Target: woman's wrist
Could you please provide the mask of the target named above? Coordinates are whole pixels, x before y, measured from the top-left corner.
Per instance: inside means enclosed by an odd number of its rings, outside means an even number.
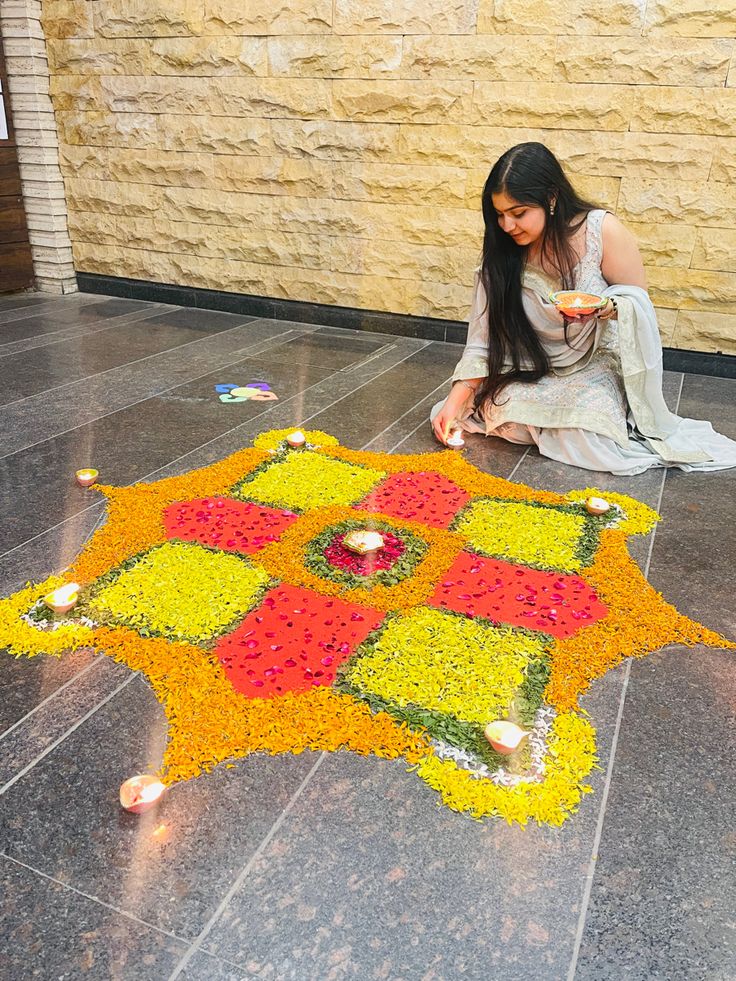
[[[599,314],[599,319],[608,320],[617,319],[618,315],[618,309],[616,301],[613,297],[607,297],[607,304]]]

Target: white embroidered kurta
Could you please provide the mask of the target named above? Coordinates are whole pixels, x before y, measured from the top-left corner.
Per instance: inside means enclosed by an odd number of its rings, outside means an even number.
[[[603,210],[593,210],[588,215],[585,232],[586,249],[575,270],[575,289],[615,297],[619,307],[618,321],[598,321],[595,317],[581,325],[569,325],[566,339],[563,318],[547,298],[550,292],[562,286],[537,268],[527,268],[522,283],[524,308],[551,361],[551,372],[535,383],[512,382],[503,389],[498,404],[484,407],[481,414],[472,415],[469,406],[460,421],[467,431],[497,435],[515,442],[536,443],[543,455],[575,466],[618,474],[636,474],[657,466],[678,466],[685,470],[736,467],[736,443],[714,432],[709,423],[682,419],[669,412],[663,401],[661,345],[653,306],[645,290],[623,285],[609,286],[601,273]],[[477,276],[466,346],[452,380],[483,377],[487,374],[488,328],[485,292]]]

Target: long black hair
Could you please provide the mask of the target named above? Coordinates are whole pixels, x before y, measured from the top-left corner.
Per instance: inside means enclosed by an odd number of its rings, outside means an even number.
[[[540,142],[526,142],[510,148],[495,163],[484,186],[482,201],[485,230],[480,277],[486,292],[489,333],[488,374],[476,394],[476,405],[480,406],[489,401],[494,404],[503,387],[513,380],[536,381],[549,372],[549,359],[523,308],[522,299],[522,277],[528,248],[519,245],[500,227],[492,199],[493,194],[504,193],[521,204],[539,206],[545,210],[545,224],[541,239],[541,256],[556,270],[565,289],[574,288],[573,277],[577,258],[571,244],[572,237],[585,221],[588,213],[598,206],[578,196],[553,153]],[[504,362],[512,366],[505,369]],[[532,365],[522,369],[522,364]]]

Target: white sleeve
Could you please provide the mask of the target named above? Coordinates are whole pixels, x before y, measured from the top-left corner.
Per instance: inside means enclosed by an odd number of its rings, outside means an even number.
[[[485,290],[480,275],[480,271],[476,271],[466,345],[461,359],[454,371],[452,381],[456,381],[465,379],[486,377],[488,373],[488,308]]]

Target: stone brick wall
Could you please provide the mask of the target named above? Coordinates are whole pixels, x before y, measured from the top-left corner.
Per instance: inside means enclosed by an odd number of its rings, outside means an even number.
[[[49,96],[49,71],[41,21],[41,0],[0,0],[0,21],[18,153],[20,173],[37,289],[58,294],[75,292],[77,287],[68,228],[63,178],[60,171],[57,132],[52,103]]]
[[[490,165],[506,147],[523,140],[541,139],[559,155],[580,189],[620,215],[639,238],[666,345],[736,353],[736,7],[731,0],[428,0],[49,0],[42,5],[77,270],[309,301],[464,320],[481,239],[479,193]]]

